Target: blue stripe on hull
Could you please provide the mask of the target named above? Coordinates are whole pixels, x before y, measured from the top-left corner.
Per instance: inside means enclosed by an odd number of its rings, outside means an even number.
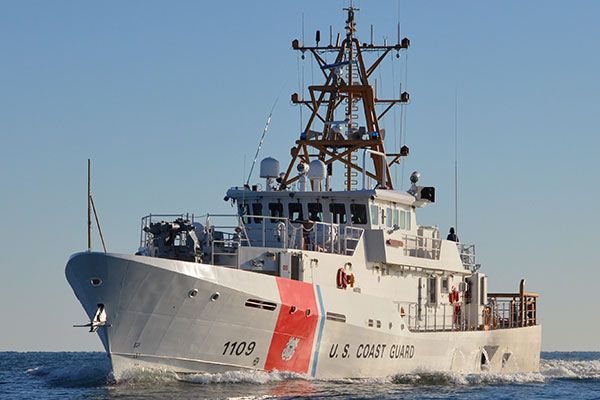
[[[314,377],[316,376],[316,372],[318,361],[318,359],[321,342],[324,325],[325,317],[325,311],[324,307],[321,293],[319,285],[315,285],[317,294],[318,302],[320,310],[320,316],[318,328],[318,333],[315,348],[313,359],[313,362],[311,370],[311,376]]]

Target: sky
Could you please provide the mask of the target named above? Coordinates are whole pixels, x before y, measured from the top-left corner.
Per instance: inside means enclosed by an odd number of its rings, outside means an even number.
[[[147,213],[186,212],[233,212],[222,199],[227,188],[243,183],[273,101],[280,96],[260,158],[273,155],[285,165],[300,128],[299,111],[289,101],[304,73],[304,83],[318,82],[318,71],[291,50],[291,40],[301,37],[304,18],[305,43],[312,43],[317,28],[327,42],[329,25],[342,29],[344,1],[150,1],[0,1],[0,341],[0,350],[102,350],[97,336],[71,326],[87,320],[63,274],[70,254],[86,249],[86,159],[93,161],[93,195],[110,252],[134,253],[138,247],[140,218]],[[544,350],[600,350],[597,294],[600,288],[600,257],[597,248],[599,217],[598,119],[600,115],[599,1],[570,2],[546,0],[488,2],[476,1],[356,0],[359,35],[368,42],[371,23],[375,25],[375,40],[394,40],[399,19],[403,36],[411,38],[411,49],[397,61],[386,61],[379,81],[381,93],[391,95],[401,82],[411,95],[404,132],[411,152],[401,172],[421,171],[423,184],[437,187],[437,203],[418,213],[418,223],[440,226],[443,231],[454,224],[454,106],[457,99],[460,240],[476,243],[478,261],[489,277],[490,291],[516,291],[520,278],[527,277],[526,289],[542,293],[539,304]],[[399,115],[391,112],[384,123],[388,134],[397,136]]]

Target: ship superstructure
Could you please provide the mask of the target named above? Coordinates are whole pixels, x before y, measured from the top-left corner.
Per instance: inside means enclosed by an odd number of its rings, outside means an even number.
[[[269,157],[260,161],[262,183],[230,188],[224,197],[238,210],[234,215],[208,214],[200,217],[193,214],[153,215],[143,216],[139,251],[134,255],[86,252],[73,255],[66,267],[67,278],[90,318],[89,329],[98,333],[111,359],[116,378],[128,369],[142,367],[163,368],[180,372],[219,372],[244,369],[289,371],[321,378],[378,376],[414,371],[537,371],[542,336],[536,313],[537,294],[525,292],[524,279],[514,293],[489,293],[488,279],[475,262],[475,247],[458,241],[456,237],[442,238],[438,227],[418,225],[417,210],[435,202],[435,188],[421,185],[417,171],[410,176],[412,186],[405,192],[394,189],[391,169],[410,153],[405,145],[396,153],[386,153],[380,120],[396,105],[409,103],[409,93],[401,92],[398,99],[379,99],[369,79],[386,57],[407,49],[411,42],[405,38],[392,45],[361,44],[356,36],[355,7],[346,9],[345,36],[322,46],[318,32],[315,47],[293,40],[293,49],[313,56],[323,74],[324,84],[308,86],[309,99],[293,93],[292,102],[310,110],[310,117],[291,150],[290,164],[281,172],[278,161]],[[343,188],[337,190],[335,176],[342,177]],[[369,64],[362,55],[369,53],[376,56]]]

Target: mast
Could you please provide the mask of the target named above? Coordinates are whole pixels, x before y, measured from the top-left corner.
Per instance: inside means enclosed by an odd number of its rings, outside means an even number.
[[[292,42],[292,48],[303,53],[310,52],[316,60],[325,80],[322,85],[312,85],[308,87],[310,99],[304,99],[297,93],[291,94],[292,103],[308,108],[310,116],[303,131],[291,151],[291,160],[286,171],[280,181],[280,189],[284,189],[302,177],[301,173],[293,176],[294,166],[301,163],[309,164],[312,158],[316,158],[324,162],[330,176],[336,161],[344,165],[346,180],[345,190],[353,190],[352,174],[362,174],[375,180],[378,188],[393,189],[393,182],[389,167],[400,162],[401,157],[409,155],[409,147],[403,146],[398,153],[385,153],[384,133],[380,128],[380,121],[390,109],[399,104],[409,102],[409,93],[402,92],[399,99],[380,99],[376,97],[374,89],[369,82],[369,78],[377,69],[383,60],[394,51],[398,54],[409,47],[410,42],[407,37],[392,45],[380,45],[360,43],[356,35],[355,12],[359,10],[352,6],[343,9],[347,12],[345,31],[345,37],[341,43],[325,45],[306,46],[297,39]],[[371,168],[359,164],[356,152],[368,150],[372,163]],[[377,53],[376,59],[367,67],[363,53]],[[335,61],[329,64],[325,61],[324,53],[335,53]],[[377,115],[377,104],[385,105],[383,111]],[[362,113],[364,126],[360,126],[359,113]],[[343,111],[343,119],[336,119],[341,113],[337,110]],[[320,38],[320,31],[315,37]]]

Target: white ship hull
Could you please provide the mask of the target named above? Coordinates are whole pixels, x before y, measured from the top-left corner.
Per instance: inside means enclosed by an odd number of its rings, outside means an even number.
[[[317,378],[361,378],[423,371],[475,373],[484,370],[496,372],[529,372],[538,370],[541,341],[541,325],[486,331],[411,332],[392,300],[236,269],[150,257],[97,253],[78,253],[70,259],[66,268],[66,277],[91,321],[102,303],[106,314],[106,322],[96,330],[111,360],[115,378],[120,379],[127,370],[145,367],[182,372],[201,372],[216,373],[237,370],[288,371]]]

